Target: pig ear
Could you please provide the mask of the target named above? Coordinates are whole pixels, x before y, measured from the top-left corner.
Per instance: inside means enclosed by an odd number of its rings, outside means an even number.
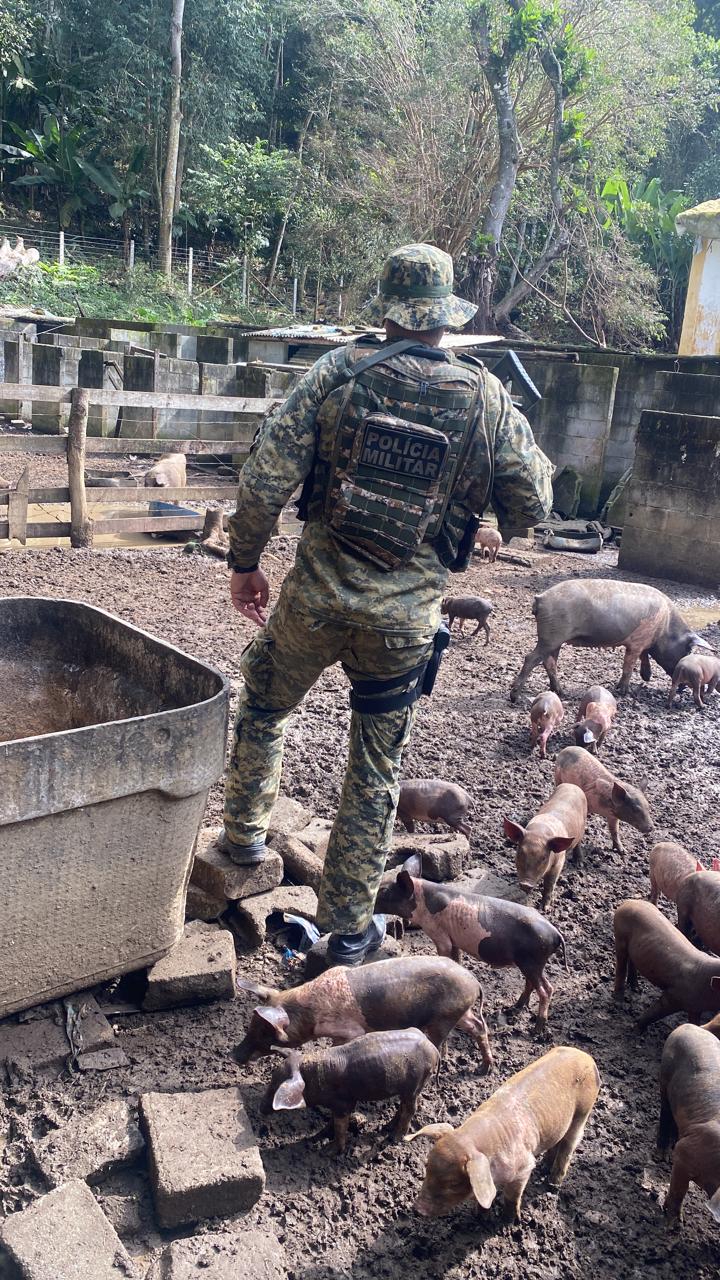
[[[711,865],[711,869],[714,871],[720,871],[720,858],[713,857]]]
[[[720,975],[715,975],[711,977],[710,982],[711,987],[720,987]]]
[[[693,646],[713,652],[712,647],[710,644],[696,633],[692,633],[690,638]]]
[[[583,742],[587,744],[595,740],[595,735],[590,729],[586,728],[583,733]]]
[[[517,844],[521,842],[525,834],[525,829],[519,824],[508,818],[503,818],[503,827],[505,835],[511,842]]]
[[[719,1187],[709,1200],[708,1205],[709,1210],[713,1217],[718,1222],[720,1222],[720,1189]]]
[[[402,872],[406,872],[409,876],[418,878],[422,877],[422,862],[420,854],[413,854],[403,863]]]
[[[695,869],[698,873],[704,871],[704,867],[702,863],[698,860],[696,860],[696,865]],[[717,869],[715,866],[711,869]],[[713,860],[716,861],[718,860]]]
[[[489,1160],[483,1152],[475,1157],[469,1159],[465,1167],[472,1189],[474,1196],[482,1208],[486,1209],[490,1208],[497,1193],[497,1189],[491,1174]]]
[[[254,1012],[257,1016],[268,1023],[274,1031],[279,1042],[283,1043],[287,1043],[288,1038],[286,1030],[289,1025],[289,1017],[286,1011],[281,1008],[269,1006],[256,1008]]]
[[[304,1098],[305,1083],[300,1073],[296,1069],[290,1079],[282,1082],[274,1094],[272,1106],[273,1110],[298,1109],[306,1106]]]
[[[567,837],[557,836],[548,840],[548,848],[554,852],[563,852],[569,849],[573,843],[573,837]]]
[[[246,991],[260,999],[266,1001],[276,994],[276,990],[236,976],[236,988],[241,991]]]
[[[408,896],[412,896],[414,890],[412,877],[403,866],[396,879],[397,884]]]
[[[619,802],[626,801],[628,798],[628,794],[624,785],[618,782],[614,782],[612,789],[612,801]]]
[[[410,1142],[421,1136],[437,1137],[455,1132],[453,1126],[447,1122],[436,1122],[425,1126],[413,1133],[405,1135],[404,1142]]]

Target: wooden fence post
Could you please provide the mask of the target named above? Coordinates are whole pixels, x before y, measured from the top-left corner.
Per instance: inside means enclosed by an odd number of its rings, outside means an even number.
[[[18,539],[22,545],[26,544],[27,517],[30,470],[28,465],[20,477],[14,490],[10,491],[8,497],[8,539]]]
[[[87,501],[84,476],[86,440],[89,400],[88,389],[79,387],[72,390],[67,447],[68,483],[70,494],[71,520],[70,542],[73,548],[91,547],[93,542],[93,524],[88,515]]]

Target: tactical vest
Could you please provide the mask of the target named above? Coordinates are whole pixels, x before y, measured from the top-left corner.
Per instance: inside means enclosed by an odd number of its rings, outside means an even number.
[[[335,422],[332,452],[324,474],[322,517],[337,541],[387,572],[409,561],[423,542],[434,542],[440,535],[456,482],[481,415],[484,379],[481,367],[451,359],[436,359],[422,378],[409,371],[397,372],[386,363],[389,356],[415,346],[411,341],[388,345],[354,364],[348,359],[348,382],[331,393],[319,412],[319,421],[330,413]]]

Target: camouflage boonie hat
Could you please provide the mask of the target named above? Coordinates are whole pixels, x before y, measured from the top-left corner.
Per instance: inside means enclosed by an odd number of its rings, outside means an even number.
[[[386,318],[410,330],[423,331],[445,326],[459,328],[465,325],[477,311],[477,307],[453,294],[453,264],[451,256],[433,245],[415,243],[396,249],[384,262],[380,283],[380,294],[368,305],[363,314],[370,323],[380,326]]]

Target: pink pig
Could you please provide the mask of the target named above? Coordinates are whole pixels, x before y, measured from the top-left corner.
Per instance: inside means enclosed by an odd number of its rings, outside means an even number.
[[[541,756],[545,759],[547,742],[549,738],[564,720],[564,709],[561,700],[555,693],[548,692],[539,695],[535,699],[530,709],[531,731],[531,751],[537,744]]]

